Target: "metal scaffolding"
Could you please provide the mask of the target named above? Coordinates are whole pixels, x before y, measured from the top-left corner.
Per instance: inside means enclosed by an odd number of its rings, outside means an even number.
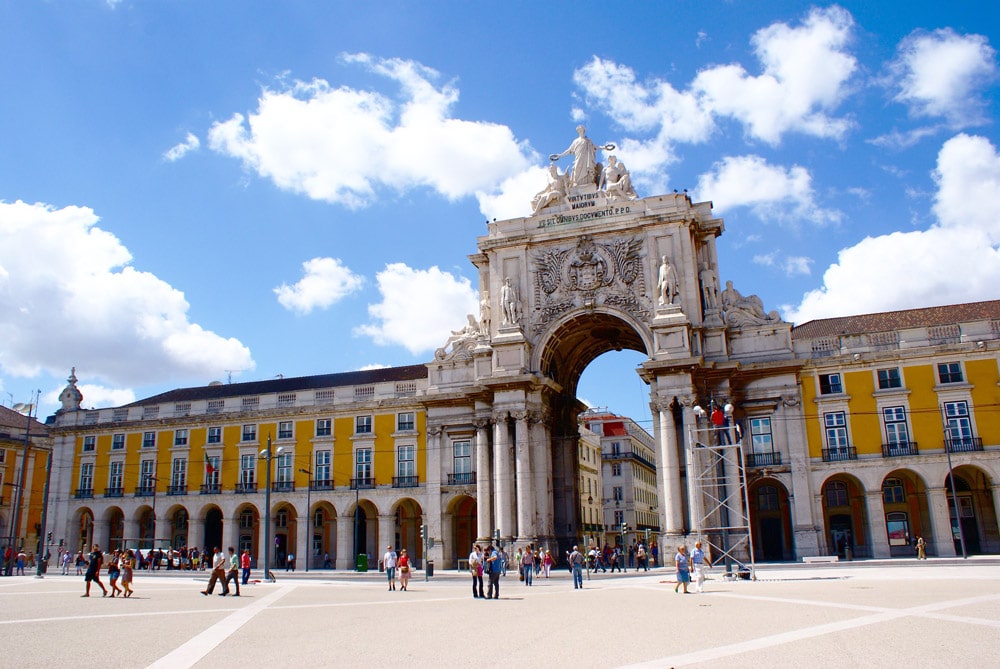
[[[725,420],[721,425],[715,424],[700,407],[695,407],[696,427],[690,427],[686,460],[691,532],[709,546],[709,551],[714,565],[725,564],[725,578],[741,578],[756,580],[752,535],[741,432],[732,422],[732,405],[726,404]]]

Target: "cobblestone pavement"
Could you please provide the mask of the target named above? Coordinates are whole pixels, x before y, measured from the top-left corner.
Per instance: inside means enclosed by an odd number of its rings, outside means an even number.
[[[52,574],[43,579],[28,577],[0,578],[0,656],[9,667],[123,667],[318,666],[462,667],[489,662],[511,667],[521,664],[568,667],[904,667],[1000,667],[1000,560],[977,558],[967,560],[877,561],[818,566],[776,565],[758,567],[756,581],[727,581],[716,569],[702,594],[674,594],[673,574],[663,568],[639,573],[593,575],[582,590],[574,590],[569,574],[561,569],[527,587],[511,572],[502,580],[500,600],[473,599],[467,575],[440,571],[428,581],[417,571],[408,591],[389,591],[381,573],[277,572],[277,583],[245,585],[241,597],[201,596],[208,574],[138,574],[132,599],[103,598],[97,587],[84,599],[82,577]]]

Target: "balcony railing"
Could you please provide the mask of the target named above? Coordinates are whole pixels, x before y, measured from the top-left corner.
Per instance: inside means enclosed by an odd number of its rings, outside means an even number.
[[[968,452],[983,451],[983,445],[982,438],[976,437],[965,437],[967,438],[949,439],[945,439],[945,446],[948,451],[952,453],[961,452]]]
[[[272,492],[292,492],[295,490],[295,486],[294,481],[276,481],[272,483],[271,488]]]
[[[476,472],[468,472],[464,473],[458,473],[448,474],[447,483],[449,485],[469,485],[476,484]]]
[[[822,461],[827,462],[857,460],[857,452],[855,447],[845,447],[832,449],[826,448],[822,450]]]
[[[317,479],[310,481],[310,490],[315,491],[329,491],[334,489],[334,483],[332,479]]]
[[[746,453],[746,467],[761,467],[780,466],[782,462],[781,452],[769,452],[765,453]]]
[[[240,482],[242,483],[237,483],[234,489],[234,493],[239,494],[248,494],[257,492],[257,486],[255,482]]]
[[[152,486],[140,486],[136,488],[134,495],[136,497],[150,497],[155,495],[155,488]]]
[[[124,493],[123,487],[118,486],[116,487],[108,487],[105,489],[104,498],[119,498],[123,497]]]
[[[74,496],[75,499],[88,499],[93,498],[93,492],[94,492],[92,488],[80,488],[75,491]]]
[[[415,476],[393,476],[393,488],[405,488],[418,487],[419,483],[419,477],[414,475]]]
[[[370,478],[352,478],[350,482],[350,490],[371,489],[375,488],[375,483],[374,478],[368,477]]]
[[[913,456],[918,454],[918,442],[906,441],[882,444],[882,453],[884,458],[908,456]]]
[[[200,485],[200,494],[204,495],[209,494],[220,494],[222,491],[221,487],[221,483],[211,483],[207,484]]]
[[[180,485],[175,485],[171,484],[167,488],[166,494],[171,496],[186,495],[187,493],[187,488],[186,484]]]

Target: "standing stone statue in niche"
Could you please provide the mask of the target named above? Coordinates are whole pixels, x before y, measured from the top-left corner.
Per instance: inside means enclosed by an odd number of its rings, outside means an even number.
[[[483,335],[489,335],[491,323],[491,311],[490,296],[488,291],[484,291],[480,303],[480,330]]]
[[[585,185],[597,185],[598,175],[596,157],[597,148],[594,144],[586,135],[586,127],[580,124],[576,129],[578,136],[563,153],[549,155],[550,161],[554,162],[570,154],[574,155],[574,163],[570,180],[570,185],[575,187]],[[611,151],[615,148],[615,144],[607,144],[600,148]]]
[[[502,325],[517,325],[520,323],[521,309],[516,287],[512,285],[511,280],[508,276],[502,285],[500,299],[503,312]]]
[[[608,159],[608,164],[603,170],[598,189],[604,191],[609,198],[615,199],[635,200],[637,196],[632,185],[630,175],[624,164],[618,161],[616,156],[610,155]]]
[[[678,290],[676,271],[669,262],[668,256],[664,255],[659,269],[658,276],[659,305],[669,305],[674,303]]]
[[[726,282],[726,288],[722,291],[721,298],[722,308],[725,313],[725,319],[727,324],[733,327],[740,327],[746,325],[760,325],[781,320],[777,311],[765,312],[762,301],[757,295],[744,296],[734,287],[731,280]]]
[[[532,212],[537,213],[542,209],[552,204],[564,202],[567,195],[568,183],[568,179],[567,175],[560,173],[556,164],[551,164],[549,168],[549,184],[532,199]]]
[[[713,311],[718,310],[718,288],[714,272],[708,268],[703,268],[700,273],[702,287],[704,307],[705,311]]]

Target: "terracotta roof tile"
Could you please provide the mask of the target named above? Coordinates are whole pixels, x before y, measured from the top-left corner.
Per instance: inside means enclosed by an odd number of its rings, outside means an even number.
[[[984,320],[1000,319],[1000,300],[989,301],[894,311],[812,320],[793,328],[792,335],[794,339],[809,339],[823,337],[892,331],[902,329],[938,326]]]

